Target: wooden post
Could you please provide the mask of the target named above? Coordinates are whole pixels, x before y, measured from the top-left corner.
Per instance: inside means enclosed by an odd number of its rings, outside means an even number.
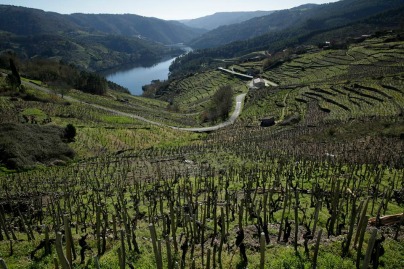
[[[54,262],[55,269],[59,269],[59,265],[58,261],[56,257],[55,256],[53,260]]]
[[[220,215],[222,225],[221,228],[221,238],[219,247],[218,258],[218,262],[221,267],[222,259],[222,252],[223,246],[225,239],[226,234],[225,233],[226,227],[224,219],[224,209],[222,206],[221,211],[221,217]]]
[[[376,239],[377,233],[377,229],[373,229],[371,236],[369,240],[367,249],[363,264],[362,269],[368,269],[372,254],[374,246]]]
[[[70,228],[69,221],[66,215],[63,216],[65,233],[66,249],[66,257],[68,262],[71,267],[72,265],[72,241],[71,243],[69,234]]]
[[[208,248],[207,255],[207,262],[206,269],[211,269],[210,265],[211,255],[211,250],[212,249]]]
[[[284,222],[284,218],[286,210],[288,198],[288,197],[287,193],[284,198],[283,204],[283,208],[282,212],[280,225],[279,228],[277,241],[280,242],[282,233],[282,227]]]
[[[157,244],[157,237],[154,225],[155,224],[151,223],[149,225],[149,229],[152,241],[153,249],[155,257],[156,262],[156,266],[158,269],[162,269],[163,267],[161,261],[159,250]]]
[[[49,240],[49,227],[47,226],[45,226],[45,255],[50,255],[51,253],[51,248]]]
[[[174,248],[175,253],[178,253],[178,247],[176,235],[176,228],[177,230],[176,224],[177,224],[174,211],[174,205],[172,201],[169,202],[170,206],[170,214],[171,228],[172,232],[171,230],[173,240]]]
[[[357,246],[358,238],[359,240],[360,231],[361,231],[360,229],[364,224],[366,216],[368,205],[369,199],[365,199],[367,200],[365,201],[362,208],[360,209],[362,210],[360,214],[359,219],[357,231],[355,235],[354,246],[355,247]],[[368,219],[368,217],[367,216],[366,223]]]
[[[62,267],[62,269],[71,269],[70,265],[63,251],[62,240],[62,233],[58,232],[56,234],[56,249],[59,260]]]
[[[359,244],[357,248],[357,254],[356,267],[359,268],[360,264],[360,260],[361,256],[362,246],[366,229],[368,221],[369,216],[365,216],[365,218],[364,218],[361,226],[359,227],[357,232],[361,235],[359,235]]]
[[[125,231],[123,230],[120,231],[121,247],[121,269],[124,269],[125,267],[126,262],[126,258],[125,241]]]
[[[98,256],[94,256],[93,258],[94,260],[94,264],[96,269],[100,269],[99,258]]]
[[[344,246],[342,255],[343,257],[347,256],[349,252],[350,246],[352,239],[354,227],[356,216],[356,198],[353,198],[351,212],[351,218],[349,224],[349,229],[346,241]]]
[[[172,259],[171,246],[169,236],[166,236],[165,241],[166,241],[167,255],[168,269],[172,269],[173,267]]]
[[[0,269],[8,269],[8,268],[5,262],[1,257],[0,259]]]
[[[314,252],[314,254],[312,264],[312,268],[315,269],[316,269],[317,265],[318,252],[321,240],[321,238],[323,230],[321,228],[318,233],[318,234],[315,247]]]
[[[260,269],[264,269],[265,267],[265,250],[266,246],[265,233],[263,232],[261,232],[260,239]]]
[[[97,204],[96,209],[96,234],[97,250],[98,256],[101,256],[102,251],[101,246],[101,205]]]

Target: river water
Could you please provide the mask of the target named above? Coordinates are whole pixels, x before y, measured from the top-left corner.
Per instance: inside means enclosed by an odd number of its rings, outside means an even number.
[[[105,75],[108,80],[109,80],[129,89],[132,95],[140,95],[143,93],[142,86],[150,84],[152,80],[167,80],[169,72],[169,67],[173,61],[177,57],[169,59],[165,59],[151,66],[139,66],[121,69]],[[186,53],[193,49],[186,47],[182,47]]]

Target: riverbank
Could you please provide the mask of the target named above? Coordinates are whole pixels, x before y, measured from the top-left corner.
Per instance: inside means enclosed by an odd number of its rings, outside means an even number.
[[[167,80],[169,73],[169,68],[171,64],[176,58],[181,56],[183,54],[176,56],[166,57],[156,62],[146,62],[141,64],[131,65],[127,65],[103,72],[104,76],[109,80],[122,86],[129,89],[132,95],[140,95],[143,93],[142,86],[150,84],[154,80]],[[185,46],[175,45],[180,48],[186,53],[187,53],[193,49]]]

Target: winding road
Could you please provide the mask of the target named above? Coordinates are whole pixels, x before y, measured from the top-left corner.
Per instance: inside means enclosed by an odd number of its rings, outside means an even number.
[[[145,122],[158,126],[171,128],[176,130],[192,132],[205,132],[214,131],[225,127],[230,125],[234,123],[237,118],[238,118],[242,111],[242,105],[244,101],[246,94],[241,94],[236,96],[236,105],[234,110],[232,114],[228,120],[217,125],[208,127],[204,127],[186,128],[172,126],[150,120],[140,116],[133,114],[124,112],[99,105],[90,103],[84,103],[77,99],[65,95],[63,98],[68,101],[73,102],[77,102],[85,104],[106,111],[111,112],[118,115],[125,116],[139,120]],[[22,81],[23,85],[29,86],[34,88],[48,93],[54,93],[53,91],[43,87],[31,82]]]

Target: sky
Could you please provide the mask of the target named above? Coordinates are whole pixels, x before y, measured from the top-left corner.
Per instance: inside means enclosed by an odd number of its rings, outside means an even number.
[[[214,12],[237,11],[248,11],[265,10],[263,11],[286,9],[309,3],[321,4],[331,2],[336,2],[336,0],[240,0],[115,0],[117,1],[109,0],[0,0],[0,4],[20,6],[40,9],[64,14],[79,13],[97,13],[120,14],[128,13],[140,15],[148,17],[156,17],[161,19],[170,20],[191,19],[213,14]]]

